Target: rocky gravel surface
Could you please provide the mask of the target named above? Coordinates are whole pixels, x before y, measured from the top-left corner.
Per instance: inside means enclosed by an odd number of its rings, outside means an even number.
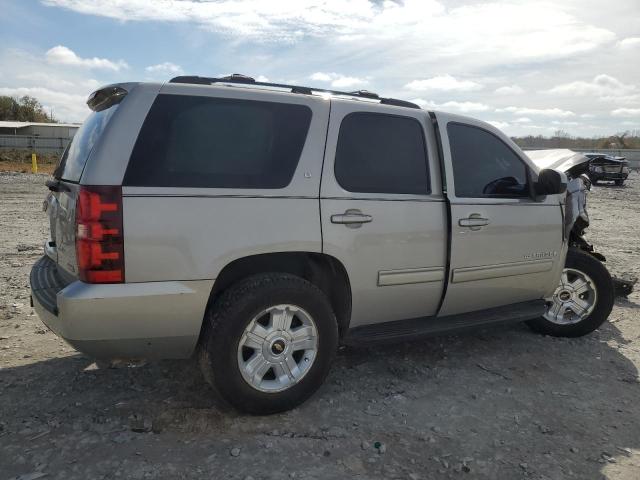
[[[577,339],[558,339],[535,335],[522,325],[384,347],[341,349],[326,385],[304,406],[288,413],[267,417],[248,417],[214,406],[210,392],[193,361],[161,362],[101,369],[45,329],[29,304],[28,272],[39,255],[49,226],[41,210],[46,176],[4,173],[0,175],[0,479],[203,479],[341,479],[346,477],[405,479],[640,479],[640,293],[618,300],[607,324],[593,335]],[[607,266],[616,274],[640,275],[640,175],[634,174],[625,187],[595,186],[589,200],[592,223],[590,239],[608,259]]]

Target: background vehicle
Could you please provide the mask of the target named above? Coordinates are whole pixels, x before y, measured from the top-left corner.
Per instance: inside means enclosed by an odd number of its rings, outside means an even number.
[[[594,184],[600,181],[613,181],[616,185],[621,186],[627,178],[629,174],[629,170],[628,163],[624,157],[620,157],[597,153],[585,153],[584,155],[591,160],[588,173],[589,177]]]
[[[117,84],[98,90],[87,101],[93,112],[81,128],[48,185],[51,237],[31,276],[33,303],[44,323],[78,349],[99,358],[181,358],[198,352],[204,375],[222,399],[249,413],[270,413],[294,407],[310,396],[325,379],[338,344],[387,341],[506,321],[528,321],[535,330],[553,335],[576,336],[591,332],[607,319],[613,300],[612,280],[603,265],[570,235],[578,217],[565,196],[567,176],[552,169],[541,169],[499,130],[483,122],[463,116],[425,111],[408,102],[380,97],[370,92],[331,92],[304,87],[262,83],[241,75],[223,78],[178,77],[166,84]]]

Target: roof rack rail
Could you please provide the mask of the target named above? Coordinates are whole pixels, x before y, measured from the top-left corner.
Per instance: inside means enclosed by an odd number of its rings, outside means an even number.
[[[275,88],[288,89],[291,93],[311,95],[314,93],[326,93],[343,96],[375,100],[379,100],[381,104],[419,109],[422,107],[414,103],[402,100],[390,98],[383,98],[373,92],[363,90],[348,92],[318,88],[257,81],[253,78],[245,75],[235,73],[229,76],[221,77],[179,76],[172,78],[168,83],[177,83],[207,85],[211,85],[217,83],[241,84]]]

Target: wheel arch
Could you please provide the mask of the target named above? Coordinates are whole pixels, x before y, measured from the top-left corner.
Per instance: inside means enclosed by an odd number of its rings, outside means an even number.
[[[351,315],[351,285],[344,265],[336,258],[326,254],[311,252],[272,252],[274,253],[257,254],[243,257],[233,260],[223,267],[216,279],[212,288],[207,305],[207,309],[211,307],[219,296],[228,288],[239,281],[252,275],[269,272],[287,273],[298,276],[312,283],[322,290],[328,298],[337,319],[340,338],[344,337],[349,327]]]

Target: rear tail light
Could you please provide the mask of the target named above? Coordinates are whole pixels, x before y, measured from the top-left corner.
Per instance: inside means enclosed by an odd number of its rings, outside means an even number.
[[[121,186],[81,186],[77,200],[76,211],[76,246],[77,260],[80,280],[89,283],[124,283],[124,245],[122,211],[122,197]]]

